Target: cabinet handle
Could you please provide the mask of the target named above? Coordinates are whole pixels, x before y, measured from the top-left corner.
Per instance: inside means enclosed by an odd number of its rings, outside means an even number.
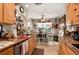
[[[75,11],[77,11],[76,7],[74,10]]]
[[[79,17],[79,13],[77,16]]]

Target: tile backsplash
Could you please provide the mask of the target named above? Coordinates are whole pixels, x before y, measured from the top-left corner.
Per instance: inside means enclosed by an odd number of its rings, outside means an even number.
[[[67,30],[71,32],[72,31],[76,31],[77,29],[78,27],[79,29],[79,25],[69,25],[68,27],[67,25]]]
[[[4,31],[2,35],[3,35],[7,32],[9,32],[15,36],[17,36],[17,32],[16,27],[15,25],[3,25],[3,31]]]

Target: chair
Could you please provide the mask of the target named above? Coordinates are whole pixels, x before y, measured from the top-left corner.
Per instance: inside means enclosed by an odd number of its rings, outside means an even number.
[[[38,33],[37,36],[37,42],[38,42],[42,41],[43,37],[42,39],[43,36],[42,33]]]
[[[38,36],[38,40],[36,41],[41,42],[46,42],[44,41],[48,42],[47,35],[48,34],[39,33]]]

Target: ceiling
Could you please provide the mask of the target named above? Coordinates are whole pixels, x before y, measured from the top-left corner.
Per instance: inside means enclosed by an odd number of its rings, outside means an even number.
[[[24,4],[21,4],[25,6],[26,5],[28,5],[27,9],[28,7],[28,16],[33,19],[40,19],[41,17],[41,15],[45,15],[45,18],[54,18],[59,17],[65,14],[66,12],[66,4],[64,3],[43,3],[39,5],[35,5],[34,3],[28,3]]]

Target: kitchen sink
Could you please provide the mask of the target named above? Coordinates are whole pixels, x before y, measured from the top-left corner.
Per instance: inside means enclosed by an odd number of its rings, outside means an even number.
[[[71,44],[74,46],[79,49],[79,44]]]

